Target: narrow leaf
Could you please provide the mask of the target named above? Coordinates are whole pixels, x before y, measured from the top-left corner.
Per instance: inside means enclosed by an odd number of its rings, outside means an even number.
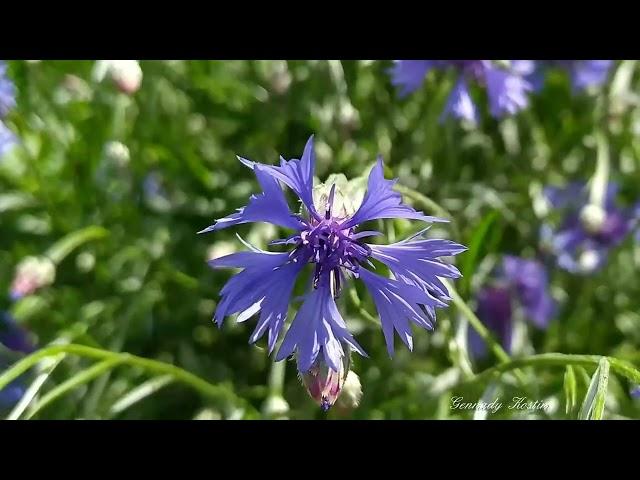
[[[566,406],[565,412],[568,416],[574,408],[577,403],[577,380],[574,368],[570,365],[567,365],[566,370],[564,376],[564,390]]]
[[[598,420],[602,419],[606,398],[609,373],[609,363],[606,358],[602,358],[597,369],[593,376],[586,396],[581,408],[578,418],[581,420]]]

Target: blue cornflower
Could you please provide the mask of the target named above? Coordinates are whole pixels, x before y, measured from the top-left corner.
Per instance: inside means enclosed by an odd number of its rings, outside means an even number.
[[[451,115],[457,118],[466,120],[476,123],[478,115],[476,108],[469,91],[469,83],[473,82],[486,88],[489,102],[489,107],[491,115],[498,118],[514,114],[528,106],[528,94],[532,87],[527,78],[534,70],[534,62],[527,60],[514,60],[503,62],[499,62],[488,60],[397,60],[390,71],[392,82],[399,90],[401,96],[406,96],[419,88],[427,74],[433,69],[454,69],[458,74],[458,79],[448,98],[441,120]]]
[[[476,311],[478,317],[497,337],[500,342],[507,351],[511,351],[512,343],[513,315],[514,307],[520,308],[525,319],[538,328],[545,329],[556,313],[556,303],[550,293],[548,274],[544,265],[537,261],[513,256],[505,256],[491,284],[480,289],[476,297],[477,306]],[[469,343],[472,354],[477,357],[483,356],[487,350],[484,342],[475,331],[469,331]]]
[[[221,291],[222,298],[213,317],[219,326],[227,315],[238,314],[239,323],[259,314],[256,327],[250,338],[251,344],[268,332],[268,353],[273,351],[284,324],[296,279],[306,265],[313,265],[311,286],[291,324],[276,355],[278,361],[295,354],[299,373],[332,384],[314,388],[321,395],[316,399],[326,411],[337,397],[341,379],[345,378],[351,349],[366,357],[365,352],[349,331],[335,303],[348,276],[360,278],[370,293],[378,311],[389,354],[394,355],[394,329],[408,348],[412,349],[411,322],[425,329],[433,329],[436,308],[447,306],[448,291],[439,277],[457,278],[461,275],[457,268],[441,261],[439,257],[456,255],[467,248],[448,240],[423,239],[421,233],[392,245],[376,245],[364,243],[363,239],[380,234],[374,231],[358,231],[358,226],[370,220],[400,218],[436,222],[445,220],[427,216],[402,203],[400,194],[391,189],[396,181],[384,179],[382,159],[378,159],[369,176],[367,190],[358,209],[352,214],[340,207],[335,184],[315,202],[313,182],[315,155],[312,135],[308,140],[301,159],[280,160],[280,166],[265,165],[238,157],[242,163],[253,170],[263,190],[261,194],[251,196],[249,204],[198,233],[209,232],[248,222],[268,222],[294,231],[289,237],[271,243],[291,246],[290,252],[276,253],[257,249],[236,253],[209,261],[213,268],[233,267],[244,269],[228,281]],[[301,214],[291,213],[279,182],[289,187],[300,199],[304,207]],[[387,266],[395,278],[383,276],[366,269],[365,265],[373,266],[373,258]]]
[[[550,68],[559,68],[565,70],[569,75],[573,91],[577,93],[592,88],[597,88],[604,84],[607,80],[614,63],[614,60],[546,60],[536,62],[536,68],[528,78],[535,90],[541,89],[544,82],[545,72]]]
[[[563,214],[563,219],[556,230],[546,223],[541,230],[542,241],[555,257],[560,267],[572,273],[588,274],[597,271],[605,264],[609,251],[621,243],[635,224],[636,214],[633,208],[625,209],[616,205],[617,185],[610,182],[606,191],[603,208],[590,203],[588,190],[583,183],[575,182],[563,188],[547,187],[544,191],[544,195],[551,206]]]
[[[29,337],[27,331],[17,325],[8,313],[4,312],[0,312],[0,369],[6,368],[13,361],[4,356],[1,349],[5,349],[14,352],[27,354],[33,352],[34,346]],[[10,383],[0,390],[0,409],[9,408],[23,397],[25,390],[25,385],[20,377]]]

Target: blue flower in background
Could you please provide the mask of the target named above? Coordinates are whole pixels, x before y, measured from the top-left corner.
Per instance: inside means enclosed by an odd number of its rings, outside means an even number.
[[[607,80],[611,69],[613,65],[613,60],[569,60],[567,61],[560,61],[563,68],[568,71],[571,79],[572,85],[575,90],[583,90],[594,87],[598,87],[604,84]]]
[[[10,110],[14,108],[16,103],[15,96],[16,93],[14,83],[6,76],[7,66],[4,61],[0,61],[0,119],[6,116]]]
[[[1,348],[14,352],[27,354],[33,352],[34,346],[25,330],[16,324],[9,314],[5,312],[0,312],[0,340]],[[9,408],[19,401],[25,391],[25,386],[19,377],[0,390],[0,408]],[[3,369],[10,365],[13,361],[5,356],[0,349],[0,369]]]
[[[0,120],[0,157],[1,157],[10,150],[9,149],[17,143],[16,137],[12,131]]]
[[[640,385],[636,385],[631,391],[630,394],[633,398],[638,399],[640,399]]]
[[[497,337],[500,342],[507,351],[511,351],[512,343],[513,313],[514,307],[521,308],[525,319],[538,328],[545,329],[556,313],[556,304],[549,291],[549,282],[547,270],[540,262],[512,256],[505,256],[491,284],[479,290],[476,297],[477,306],[476,313],[478,317]],[[472,354],[476,357],[482,357],[486,352],[486,346],[484,342],[475,331],[469,330],[469,343]]]
[[[392,245],[365,244],[363,238],[380,235],[377,231],[358,231],[358,226],[370,220],[400,218],[434,222],[446,220],[426,216],[401,202],[401,195],[392,189],[396,181],[384,179],[381,157],[370,172],[366,193],[358,209],[352,213],[338,207],[337,199],[340,195],[335,184],[315,201],[313,181],[315,158],[313,136],[307,142],[301,159],[281,160],[279,166],[266,165],[239,158],[242,163],[253,170],[262,188],[262,193],[250,197],[249,204],[198,233],[205,233],[248,222],[268,222],[294,231],[289,237],[271,243],[292,246],[289,252],[277,253],[257,249],[228,255],[208,262],[214,268],[239,268],[244,269],[230,279],[221,291],[222,298],[213,317],[220,327],[226,315],[238,314],[239,323],[259,314],[256,327],[250,338],[252,344],[268,332],[268,349],[272,352],[285,322],[296,279],[306,265],[313,265],[310,289],[304,297],[276,355],[278,361],[295,354],[299,373],[328,379],[334,387],[345,371],[351,348],[362,355],[367,355],[349,331],[335,301],[348,277],[361,278],[372,297],[378,311],[389,355],[394,355],[394,330],[408,348],[413,349],[411,323],[431,330],[435,321],[435,308],[447,307],[448,291],[439,277],[459,278],[458,269],[441,261],[440,257],[456,255],[467,248],[448,240],[424,239],[421,233]],[[305,214],[294,214],[289,209],[280,182],[288,187],[301,199]],[[386,265],[395,278],[384,277],[367,269],[365,265],[373,266],[372,258]],[[315,398],[324,410],[328,409],[338,396],[331,386],[332,394]],[[340,375],[319,375],[318,371],[328,369]]]
[[[16,144],[17,140],[14,134],[7,127],[2,120],[16,104],[15,95],[15,87],[11,80],[6,76],[7,66],[4,61],[0,61],[0,157],[2,157],[12,146]]]
[[[531,74],[528,79],[536,90],[542,88],[546,71],[550,68],[559,68],[564,70],[569,74],[573,92],[580,92],[592,88],[596,88],[602,86],[607,81],[614,62],[613,60],[547,60],[535,62],[537,67]]]
[[[392,83],[398,88],[401,96],[406,96],[419,88],[427,74],[434,69],[446,69],[456,71],[458,78],[448,98],[441,120],[451,116],[477,123],[478,116],[476,108],[469,91],[470,84],[474,83],[486,88],[491,116],[498,118],[513,114],[527,107],[529,93],[533,88],[528,79],[534,71],[534,62],[529,60],[514,60],[502,62],[487,60],[397,60],[390,71]]]
[[[547,187],[544,194],[550,205],[562,214],[562,220],[558,228],[554,230],[550,225],[544,225],[541,231],[542,241],[556,258],[558,266],[572,273],[587,274],[597,271],[605,264],[609,251],[621,243],[636,223],[636,214],[633,208],[625,209],[616,205],[617,185],[611,182],[607,188],[603,208],[589,203],[589,193],[584,183],[574,182],[563,188]]]

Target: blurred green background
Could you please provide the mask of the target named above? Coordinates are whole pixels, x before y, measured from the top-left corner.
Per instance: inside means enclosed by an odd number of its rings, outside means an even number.
[[[497,381],[464,382],[465,374],[495,365],[492,356],[470,366],[460,334],[462,317],[456,305],[440,311],[435,332],[415,331],[413,354],[398,346],[394,360],[388,357],[380,327],[372,324],[360,309],[376,315],[370,298],[363,293],[361,309],[347,295],[338,305],[370,358],[352,359],[364,391],[359,406],[322,413],[300,385],[293,362],[287,362],[282,393],[263,343],[248,345],[253,321],[241,325],[229,318],[220,330],[211,321],[221,287],[233,272],[209,270],[206,259],[245,248],[234,233],[261,247],[284,233],[269,225],[245,225],[199,237],[196,232],[245,204],[249,195],[260,189],[251,171],[237,162],[236,155],[273,165],[280,156],[298,158],[309,135],[315,133],[318,178],[339,172],[352,179],[367,174],[379,152],[384,158],[387,177],[399,177],[401,184],[437,202],[455,218],[451,224],[433,226],[429,234],[468,245],[471,249],[454,260],[465,276],[455,284],[463,299],[473,308],[473,294],[503,253],[531,256],[538,250],[541,220],[540,195],[543,185],[590,178],[596,168],[595,130],[605,128],[611,152],[611,177],[621,185],[621,201],[630,204],[640,198],[640,103],[633,92],[640,91],[635,69],[629,83],[615,90],[608,85],[597,95],[573,95],[566,75],[552,72],[542,92],[533,96],[530,109],[499,122],[489,116],[482,101],[483,120],[475,128],[453,121],[437,122],[454,78],[429,77],[424,87],[407,99],[399,100],[386,72],[391,61],[141,61],[142,84],[136,93],[124,94],[110,81],[97,82],[93,61],[9,61],[9,75],[18,87],[17,106],[6,121],[22,142],[0,161],[0,290],[7,292],[0,305],[28,330],[37,346],[68,342],[115,352],[126,352],[178,366],[217,387],[209,393],[130,362],[105,367],[95,378],[83,382],[81,375],[97,361],[70,353],[58,363],[39,364],[23,376],[26,386],[43,377],[32,405],[71,379],[78,383],[31,415],[46,419],[339,418],[374,419],[472,418],[475,412],[450,409],[452,396],[469,399],[522,396],[549,402],[549,411],[501,410],[488,418],[576,418],[577,408],[566,409],[567,370],[560,366],[524,370],[524,384],[507,374]],[[553,293],[560,305],[560,312],[547,331],[529,329],[518,355],[547,352],[610,355],[640,365],[640,286],[636,280],[640,251],[632,237],[612,253],[606,267],[596,275],[578,278],[554,269],[551,275]],[[14,303],[7,296],[18,264],[26,257],[43,255],[69,234],[74,245],[62,245],[53,283]],[[613,373],[609,378],[605,418],[640,418],[640,402],[628,394],[633,385]],[[400,240],[420,227],[400,220],[383,223],[388,240]],[[594,367],[575,368],[578,405],[585,395]],[[416,198],[406,198],[417,208],[434,214]]]

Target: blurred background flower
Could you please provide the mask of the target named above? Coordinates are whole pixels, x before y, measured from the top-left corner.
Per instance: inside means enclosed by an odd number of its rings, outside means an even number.
[[[502,262],[495,275],[490,281],[490,285],[481,288],[476,295],[476,313],[485,325],[496,335],[500,342],[507,351],[512,352],[512,337],[514,317],[515,312],[521,315],[537,328],[545,329],[556,313],[557,306],[550,292],[548,273],[544,265],[537,261],[507,255],[503,257]],[[469,333],[469,341],[471,350],[474,356],[481,357],[486,354],[486,346],[482,338],[472,329]]]
[[[555,256],[560,267],[573,273],[588,274],[600,269],[606,261],[609,251],[620,244],[631,230],[635,223],[636,215],[633,208],[619,208],[616,200],[618,186],[611,182],[607,188],[603,206],[591,203],[586,185],[582,183],[573,183],[563,188],[546,187],[545,196],[553,208],[560,212],[562,218],[556,230],[546,224],[542,230],[543,241]]]
[[[426,75],[433,69],[452,70],[456,72],[457,81],[449,96],[441,118],[452,116],[472,122],[477,122],[478,116],[469,88],[469,83],[475,83],[486,88],[489,104],[489,109],[492,115],[497,118],[514,114],[528,105],[528,92],[533,89],[526,77],[534,71],[534,61],[522,60],[501,61],[481,60],[397,60],[390,72],[393,85],[399,88],[399,92],[403,96],[410,94],[421,86]]]

